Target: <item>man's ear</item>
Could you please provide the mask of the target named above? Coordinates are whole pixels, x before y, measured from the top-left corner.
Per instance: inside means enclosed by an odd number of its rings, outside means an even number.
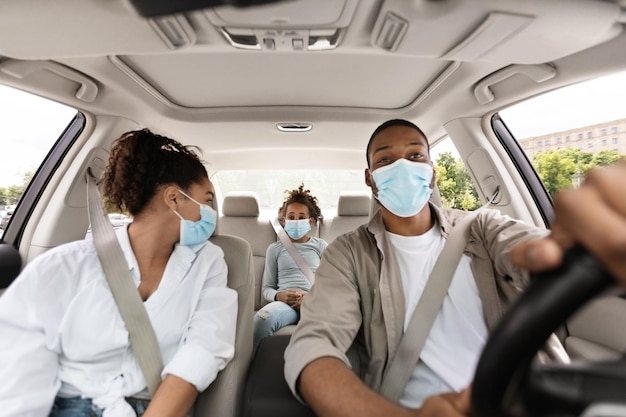
[[[433,190],[436,183],[436,170],[434,165],[431,160],[431,162],[430,163],[433,168],[433,176],[431,180],[430,186],[431,190],[432,188]]]
[[[367,168],[364,173],[365,175],[365,182],[367,186],[371,189],[372,195],[377,196],[378,192],[378,191],[374,182],[372,178],[372,175],[369,168]]]

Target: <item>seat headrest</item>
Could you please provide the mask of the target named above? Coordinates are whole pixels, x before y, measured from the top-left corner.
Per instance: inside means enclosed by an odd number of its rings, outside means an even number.
[[[260,210],[257,193],[256,192],[240,191],[236,192],[229,192],[224,198],[222,206],[222,212],[224,216],[239,217],[258,217],[260,213]]]
[[[219,205],[217,201],[217,198],[213,198],[211,206],[212,209],[215,210],[216,213],[219,212]]]
[[[370,208],[370,196],[369,192],[359,192],[355,191],[353,192],[341,192],[339,196],[337,210],[337,216],[368,216]]]
[[[218,199],[214,197],[212,201],[211,208],[217,213],[219,213],[219,205],[217,200]],[[214,232],[214,235],[218,235],[219,233],[219,220],[218,222],[219,216],[215,216],[218,217],[215,219],[216,223],[216,228]]]

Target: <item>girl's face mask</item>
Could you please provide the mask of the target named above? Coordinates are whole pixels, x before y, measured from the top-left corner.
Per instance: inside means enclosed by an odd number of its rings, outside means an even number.
[[[284,230],[293,240],[298,240],[307,234],[311,229],[310,223],[309,219],[302,219],[300,220],[285,220]]]
[[[192,245],[204,242],[210,238],[214,232],[216,227],[217,216],[216,212],[212,208],[205,204],[201,204],[181,190],[177,190],[182,194],[195,203],[199,205],[201,218],[200,220],[196,221],[185,220],[175,209],[174,212],[181,220],[180,229],[180,238],[179,243],[182,245]]]

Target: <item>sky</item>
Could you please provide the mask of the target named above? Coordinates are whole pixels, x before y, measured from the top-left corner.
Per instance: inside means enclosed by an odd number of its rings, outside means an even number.
[[[514,136],[519,139],[552,133],[619,119],[626,118],[626,71],[564,88],[527,100],[498,112]],[[450,139],[446,139],[431,149],[431,158],[434,162],[442,152],[450,151],[457,158],[458,154]]]
[[[537,97],[501,111],[500,114],[509,128],[517,138],[536,136],[626,117],[626,73],[619,73],[555,91],[549,94]],[[0,147],[0,186],[21,185],[24,174],[37,168],[53,144],[77,112],[73,109],[48,100],[0,85],[0,130],[2,147]],[[448,139],[432,149],[431,156],[434,161],[439,153],[449,150],[458,155]]]
[[[22,177],[26,172],[36,170],[48,152],[75,114],[76,110],[46,99],[0,85],[0,144],[0,187],[22,184]]]
[[[513,134],[519,139],[547,134],[614,120],[626,117],[626,73],[622,72],[554,91],[550,93],[523,102],[499,112],[502,118]]]

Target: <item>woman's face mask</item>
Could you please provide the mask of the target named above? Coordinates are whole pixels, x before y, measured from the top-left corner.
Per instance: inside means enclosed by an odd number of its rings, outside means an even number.
[[[181,220],[180,229],[180,236],[179,243],[182,245],[192,245],[204,242],[210,238],[214,232],[216,227],[217,215],[215,211],[207,205],[198,202],[181,190],[177,190],[182,194],[195,203],[199,205],[201,218],[200,220],[196,221],[185,220],[175,209],[174,212]]]
[[[285,220],[284,230],[293,240],[298,240],[307,234],[311,229],[310,223],[309,219],[302,219],[300,220]]]
[[[433,167],[429,164],[421,162],[412,162],[402,158],[397,160],[394,163],[378,168],[370,173],[376,186],[378,193],[376,197],[379,202],[388,210],[395,215],[401,217],[411,217],[418,213],[427,203],[432,193],[430,186],[434,172]]]

